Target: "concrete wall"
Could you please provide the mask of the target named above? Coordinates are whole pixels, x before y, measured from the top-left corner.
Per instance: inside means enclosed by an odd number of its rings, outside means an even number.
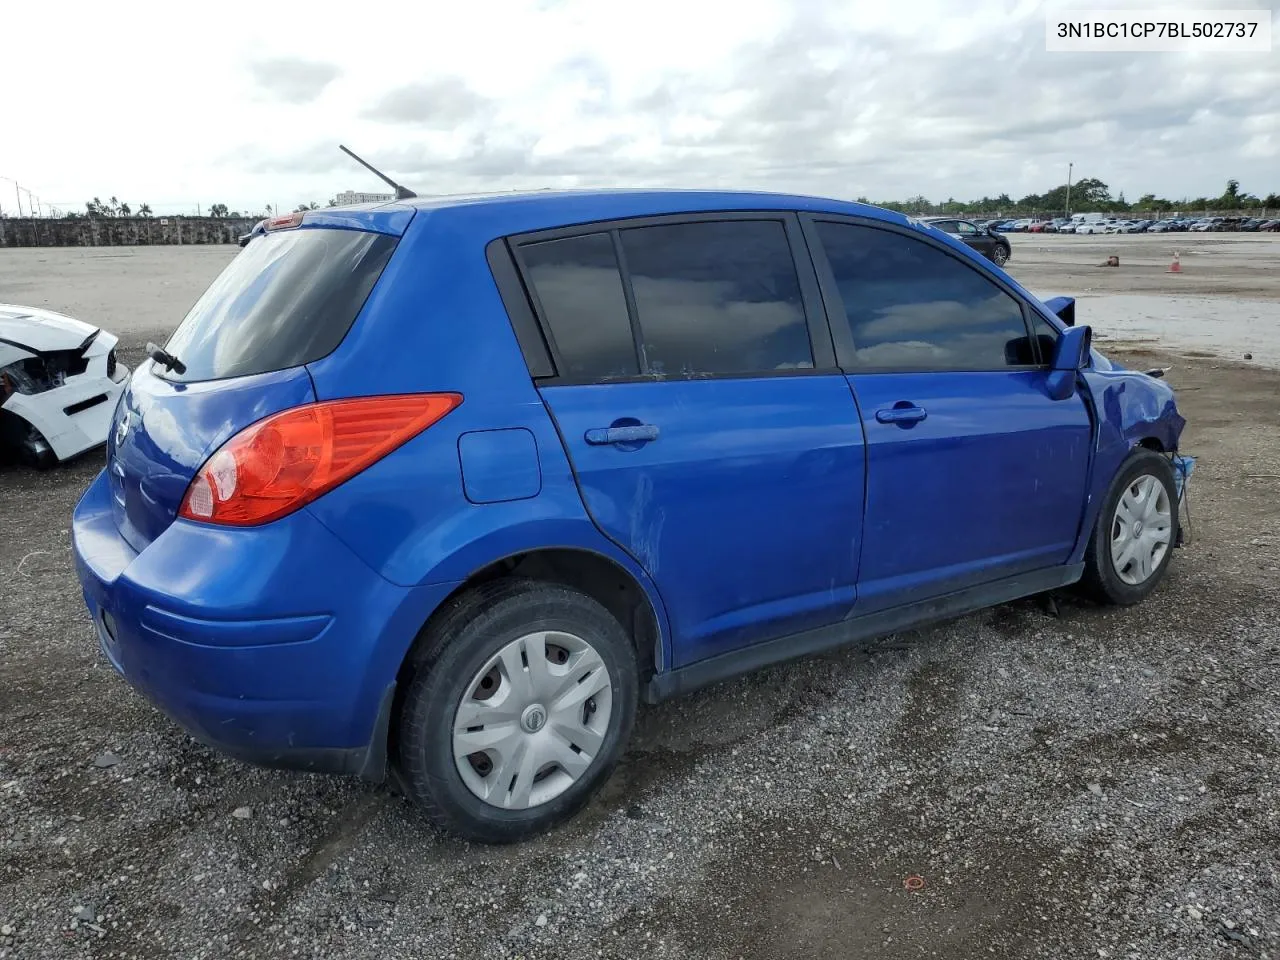
[[[258,219],[240,219],[197,217],[122,217],[118,218],[51,219],[35,218],[0,218],[0,247],[213,244],[234,243],[239,236],[252,228]]]

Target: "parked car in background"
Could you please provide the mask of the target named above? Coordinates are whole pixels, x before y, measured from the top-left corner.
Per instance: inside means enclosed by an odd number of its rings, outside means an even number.
[[[130,371],[116,359],[117,337],[102,329],[55,312],[27,306],[0,304],[0,455],[13,455],[43,469],[105,444],[113,410]]]
[[[1259,227],[1259,232],[1280,232],[1280,219],[1273,219],[1269,220],[1265,220]]]
[[[1198,220],[1189,227],[1190,231],[1195,232],[1210,232],[1215,230],[1218,224],[1223,222],[1223,218],[1219,217],[1211,217]]]
[[[1110,232],[1109,228],[1112,226],[1112,222],[1103,220],[1098,221],[1089,221],[1078,224],[1075,231],[1076,234],[1085,235],[1104,234]]]
[[[927,218],[925,222],[936,229],[955,237],[995,263],[1002,266],[1008,261],[1011,255],[1011,246],[1009,240],[1000,233],[990,228],[982,228],[970,221],[951,218]]]
[[[1043,302],[955,237],[881,208],[805,197],[701,191],[548,192],[426,199],[282,215],[249,241],[125,388],[110,429],[105,466],[77,504],[71,526],[74,563],[103,655],[129,682],[202,742],[252,762],[396,781],[435,823],[477,842],[513,842],[566,821],[608,779],[628,743],[639,700],[658,701],[750,670],[1076,583],[1103,603],[1132,605],[1151,595],[1166,574],[1179,539],[1179,506],[1192,460],[1176,455],[1185,422],[1166,381],[1118,366],[1094,349],[1069,297]]]

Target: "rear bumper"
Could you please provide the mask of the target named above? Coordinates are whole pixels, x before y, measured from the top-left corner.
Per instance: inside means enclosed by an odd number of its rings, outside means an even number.
[[[390,584],[356,557],[305,510],[257,529],[227,529],[177,520],[141,553],[134,552],[116,530],[106,478],[100,473],[76,507],[72,523],[73,553],[87,606],[105,656],[133,687],[200,742],[245,761],[267,766],[382,778],[395,677],[404,655],[425,620],[455,584],[405,588]]]

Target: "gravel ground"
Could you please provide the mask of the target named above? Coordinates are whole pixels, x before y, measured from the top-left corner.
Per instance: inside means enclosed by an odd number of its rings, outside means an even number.
[[[248,768],[197,745],[131,692],[100,656],[82,607],[68,549],[68,513],[100,463],[100,453],[46,474],[0,469],[0,958],[453,957],[853,958],[942,957],[1280,957],[1280,707],[1273,692],[1280,683],[1280,372],[1213,360],[1145,354],[1127,361],[1175,364],[1170,377],[1189,422],[1184,445],[1201,458],[1192,487],[1192,537],[1155,597],[1134,610],[1103,609],[1063,596],[1055,614],[1043,600],[1027,600],[853,651],[788,664],[641,712],[634,745],[602,795],[570,826],[517,848],[473,847],[432,831],[400,797],[356,782]],[[146,305],[166,279],[168,291],[126,332],[126,363],[180,314],[220,262],[216,250],[144,252],[128,281],[55,268],[60,252],[45,251],[59,287],[31,287],[31,262],[0,256],[0,301],[106,304],[107,321],[130,314],[129,283]]]

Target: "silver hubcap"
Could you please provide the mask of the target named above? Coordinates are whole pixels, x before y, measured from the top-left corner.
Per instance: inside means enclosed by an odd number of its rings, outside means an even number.
[[[528,634],[504,646],[471,679],[455,714],[452,737],[455,763],[462,780],[475,796],[498,808],[521,810],[544,804],[564,792],[590,768],[602,749],[612,712],[611,677],[601,657],[586,640],[556,630]]]
[[[994,252],[994,261],[999,265],[1003,265],[1007,260],[1007,255],[1003,247],[997,247]]]
[[[1163,483],[1151,475],[1144,475],[1134,480],[1124,492],[1117,505],[1111,528],[1111,554],[1115,571],[1122,581],[1131,585],[1138,585],[1147,581],[1163,562],[1172,543],[1172,513],[1169,495]]]

